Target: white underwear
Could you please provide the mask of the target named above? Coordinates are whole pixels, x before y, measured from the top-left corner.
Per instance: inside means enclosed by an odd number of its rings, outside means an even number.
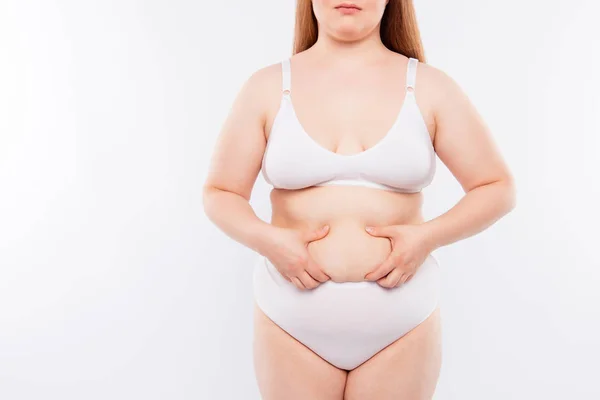
[[[253,280],[254,297],[259,308],[276,324],[323,359],[336,367],[346,370],[352,370],[423,322],[437,308],[440,291],[440,271],[438,261],[430,254],[410,280],[401,286],[391,289],[384,288],[375,282],[368,281],[339,283],[328,280],[312,290],[300,290],[282,276],[266,257],[260,255],[254,267]]]

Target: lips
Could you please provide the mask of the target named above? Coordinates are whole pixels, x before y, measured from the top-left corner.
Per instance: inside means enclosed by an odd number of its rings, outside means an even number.
[[[354,4],[350,3],[343,3],[335,7],[337,9],[353,9],[360,10],[361,8]]]

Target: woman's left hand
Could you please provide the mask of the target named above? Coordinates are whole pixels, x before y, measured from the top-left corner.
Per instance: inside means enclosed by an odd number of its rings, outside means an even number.
[[[373,236],[380,237],[387,237],[391,242],[392,246],[392,250],[388,257],[377,268],[365,275],[365,279],[369,281],[376,281],[381,287],[392,288],[409,281],[434,248],[430,238],[429,232],[424,225],[388,225],[390,226],[368,227],[365,228],[367,232]]]

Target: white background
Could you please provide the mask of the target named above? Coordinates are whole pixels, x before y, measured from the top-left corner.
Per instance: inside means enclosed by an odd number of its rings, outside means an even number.
[[[218,231],[203,214],[201,191],[214,141],[238,90],[252,71],[290,56],[295,8],[294,1],[0,0],[0,399],[32,399],[259,399],[252,366],[252,303],[251,268],[257,255]],[[428,62],[452,76],[466,91],[488,123],[518,182],[518,208],[484,233],[435,252],[442,267],[443,364],[435,400],[578,399],[600,398],[597,376],[600,353],[598,225],[599,211],[600,52],[597,43],[600,31],[593,0],[419,1],[415,3]],[[440,161],[434,183],[425,190],[425,215],[430,219],[451,207],[463,195],[458,184]],[[251,202],[261,219],[269,218],[268,185],[259,177]]]

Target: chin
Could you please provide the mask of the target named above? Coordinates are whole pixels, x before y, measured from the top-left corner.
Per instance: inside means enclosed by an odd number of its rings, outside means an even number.
[[[350,41],[357,40],[364,36],[362,29],[354,23],[350,22],[342,22],[337,25],[333,31],[335,36],[340,39]]]

